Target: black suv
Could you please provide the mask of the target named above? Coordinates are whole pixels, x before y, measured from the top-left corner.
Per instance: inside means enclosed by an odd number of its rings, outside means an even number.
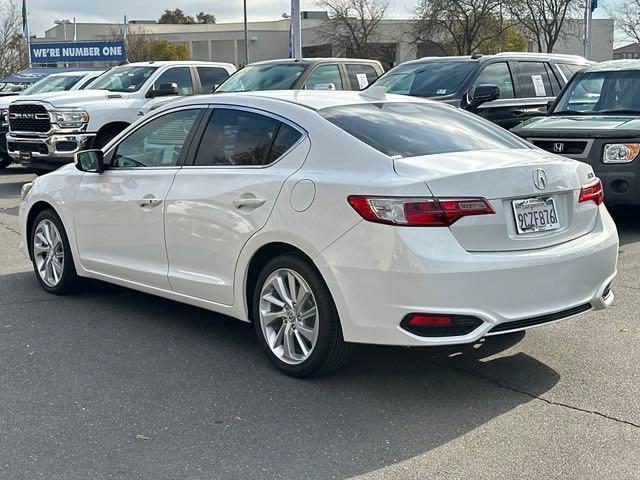
[[[581,57],[568,55],[525,53],[502,53],[493,55],[477,55],[461,57],[428,57],[404,63],[390,70],[371,85],[385,87],[388,93],[411,95],[441,101],[473,112],[505,128],[511,128],[531,117],[540,115],[574,74],[584,69],[592,63]]]
[[[362,90],[379,77],[384,71],[380,62],[373,60],[368,60],[345,58],[314,58],[310,59],[285,59],[264,61],[250,64],[239,70],[217,88],[214,93],[266,90],[295,90],[300,89],[323,90]]]
[[[575,76],[549,110],[547,116],[532,119],[514,128],[513,132],[540,148],[550,152],[586,162],[591,165],[603,184],[605,195],[605,201],[608,205],[625,204],[640,204],[640,60],[615,60],[594,65]]]

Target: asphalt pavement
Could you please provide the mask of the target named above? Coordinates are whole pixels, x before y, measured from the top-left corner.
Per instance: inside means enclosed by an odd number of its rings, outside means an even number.
[[[640,209],[614,209],[621,236],[619,275],[614,283],[615,301],[610,309],[516,335],[497,337],[463,348],[414,349],[359,346],[348,366],[334,375],[312,380],[292,380],[273,369],[260,349],[251,326],[232,319],[156,297],[93,281],[79,294],[62,298],[48,295],[39,287],[29,263],[18,250],[17,214],[20,186],[33,176],[16,165],[0,172],[0,480],[138,479],[416,479],[640,479]]]

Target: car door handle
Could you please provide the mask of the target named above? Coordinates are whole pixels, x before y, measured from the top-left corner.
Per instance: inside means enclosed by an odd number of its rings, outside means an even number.
[[[162,199],[150,198],[146,198],[142,200],[141,199],[140,206],[141,208],[150,209],[156,207],[162,203],[163,201]]]
[[[244,207],[252,208],[257,208],[265,204],[267,200],[258,198],[252,196],[250,197],[242,197],[234,199],[232,202],[235,208],[240,209]]]

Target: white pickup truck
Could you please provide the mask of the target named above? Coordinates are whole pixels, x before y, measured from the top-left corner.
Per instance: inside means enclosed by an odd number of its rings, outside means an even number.
[[[233,64],[189,61],[153,62],[131,63],[113,68],[98,78],[85,90],[34,95],[24,98],[18,98],[10,104],[8,113],[9,131],[7,138],[7,151],[14,160],[32,168],[38,174],[43,174],[73,161],[76,152],[90,148],[101,148],[140,116],[142,111],[152,108],[154,104],[168,101],[173,97],[209,93],[236,70]]]

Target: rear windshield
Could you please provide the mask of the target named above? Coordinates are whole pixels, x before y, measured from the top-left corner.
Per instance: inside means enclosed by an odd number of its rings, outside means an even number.
[[[444,105],[389,102],[384,103],[360,104],[326,108],[320,111],[321,116],[363,142],[387,155],[395,157],[412,157],[425,155],[478,150],[497,150],[530,148],[527,143],[503,129],[469,114]]]
[[[225,92],[259,91],[262,90],[286,90],[293,89],[297,81],[302,75],[307,67],[307,65],[300,63],[289,63],[285,64],[248,65],[237,72],[224,82],[216,89],[216,93]]]
[[[434,97],[453,94],[458,91],[469,74],[474,70],[476,63],[468,61],[452,61],[450,62],[436,62],[417,64],[401,65],[391,70],[376,81],[373,85],[386,87],[388,93],[425,97]]]

